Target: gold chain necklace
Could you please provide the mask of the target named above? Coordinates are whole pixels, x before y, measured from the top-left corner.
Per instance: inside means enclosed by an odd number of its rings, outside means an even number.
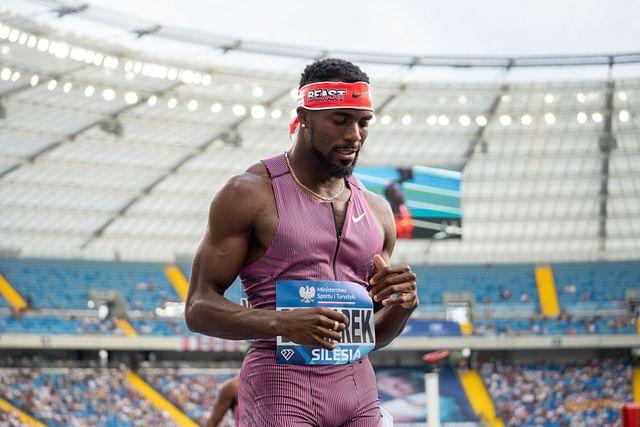
[[[298,178],[295,173],[293,169],[287,152],[285,150],[285,157],[288,168],[296,184],[314,196],[324,201],[331,202],[340,196],[343,192],[345,188],[345,183],[343,178],[342,182],[342,186],[338,193],[333,196],[329,197],[323,196],[312,190],[303,184]]]

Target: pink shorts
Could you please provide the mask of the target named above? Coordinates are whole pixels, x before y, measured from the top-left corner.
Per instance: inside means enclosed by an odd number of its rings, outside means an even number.
[[[381,425],[380,407],[374,371],[367,357],[347,365],[284,365],[275,363],[275,353],[273,349],[252,348],[243,363],[240,376],[239,401],[240,418],[239,427],[377,427]]]

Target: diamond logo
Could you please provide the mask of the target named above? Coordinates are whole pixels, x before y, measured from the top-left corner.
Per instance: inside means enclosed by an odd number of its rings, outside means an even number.
[[[283,349],[281,350],[281,354],[287,361],[294,355],[294,351],[291,349]]]

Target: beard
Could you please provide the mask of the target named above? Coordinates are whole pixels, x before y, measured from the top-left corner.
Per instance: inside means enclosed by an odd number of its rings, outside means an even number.
[[[324,170],[326,170],[330,177],[341,178],[351,175],[358,159],[359,151],[357,152],[353,161],[352,162],[346,161],[348,164],[337,165],[331,161],[330,154],[324,154],[315,147],[311,141],[313,140],[313,131],[311,128],[310,136],[310,140],[308,144],[312,155]]]
[[[357,152],[353,161],[341,166],[337,165],[330,160],[329,154],[324,154],[312,145],[311,146],[311,152],[313,156],[319,163],[328,173],[331,177],[338,178],[343,178],[352,174],[354,168],[357,162],[358,158],[359,152]]]

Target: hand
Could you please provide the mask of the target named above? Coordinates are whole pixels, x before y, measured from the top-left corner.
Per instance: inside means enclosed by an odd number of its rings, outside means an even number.
[[[298,344],[318,346],[330,350],[334,349],[342,337],[341,333],[349,323],[349,319],[343,313],[327,308],[310,308],[306,309],[298,309],[286,311],[279,311],[276,324],[276,331],[279,336],[283,336]]]
[[[375,302],[381,302],[383,306],[399,306],[408,309],[414,309],[418,304],[416,277],[408,265],[392,266],[388,266],[383,257],[376,254],[374,257],[375,269],[369,281],[371,287],[369,292]]]

